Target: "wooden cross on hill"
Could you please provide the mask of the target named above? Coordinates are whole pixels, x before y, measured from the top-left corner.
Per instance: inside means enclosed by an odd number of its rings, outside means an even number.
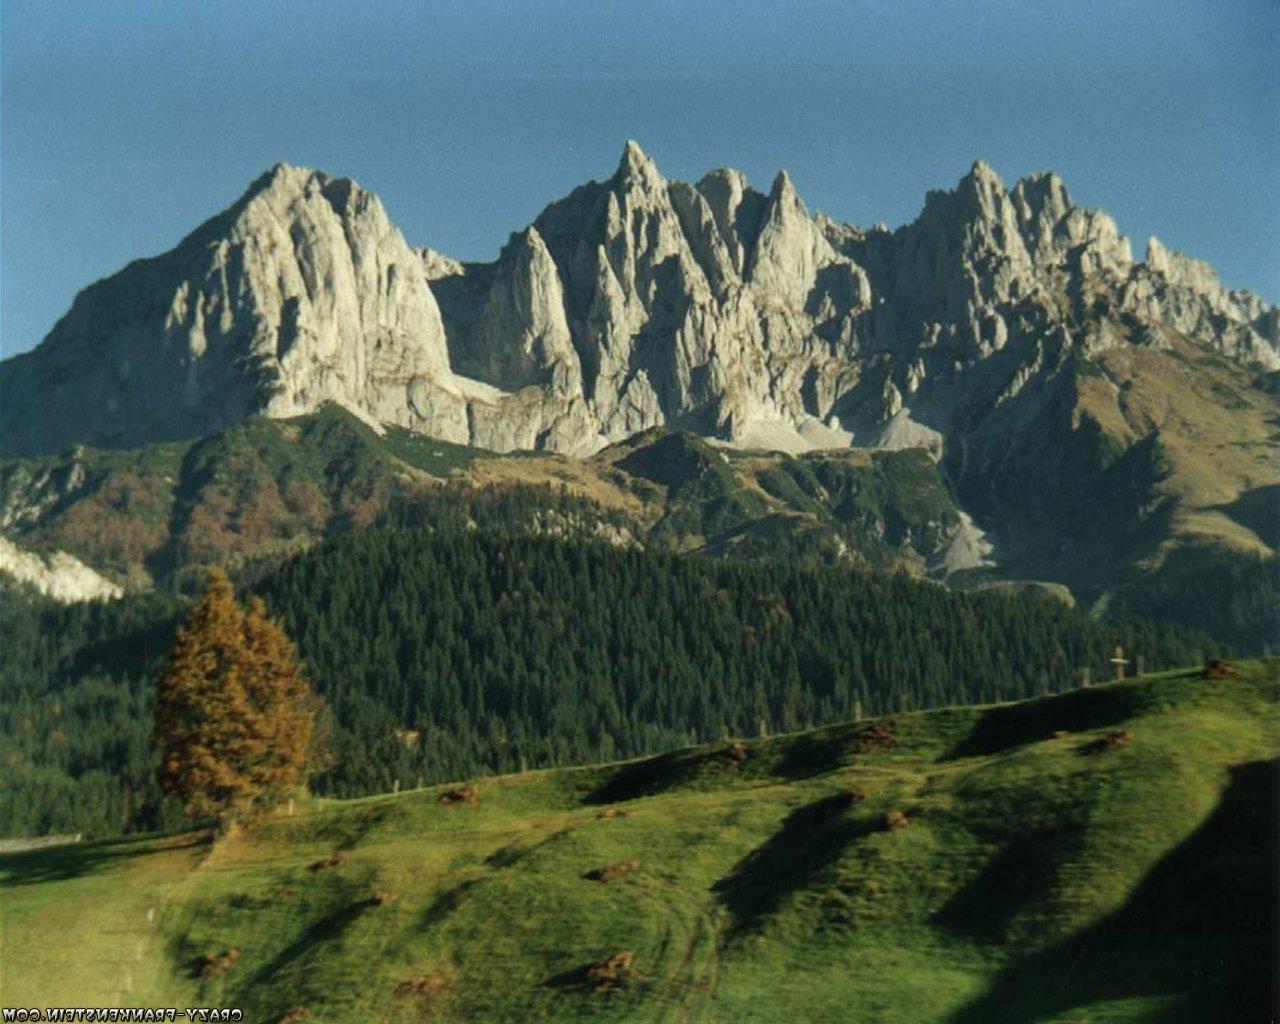
[[[1125,677],[1125,668],[1127,661],[1124,656],[1122,647],[1118,645],[1115,650],[1115,656],[1109,661],[1115,666],[1116,680],[1121,682]]]

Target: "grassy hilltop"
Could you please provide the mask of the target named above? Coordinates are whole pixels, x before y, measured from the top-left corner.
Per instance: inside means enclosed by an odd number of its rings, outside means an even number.
[[[1009,705],[918,713],[740,744],[706,746],[625,764],[524,774],[352,802],[321,802],[211,845],[203,834],[112,841],[0,858],[3,881],[0,998],[4,1005],[237,1005],[250,1021],[837,1021],[905,1022],[1267,1020],[1276,954],[1276,822],[1280,679],[1273,664],[1250,664],[1238,678],[1212,682],[1181,672]]]

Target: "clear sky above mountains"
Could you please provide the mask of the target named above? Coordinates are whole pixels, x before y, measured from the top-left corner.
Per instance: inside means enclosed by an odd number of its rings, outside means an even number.
[[[915,217],[929,188],[951,187],[979,156],[1010,182],[1032,170],[1057,169],[1077,202],[1110,211],[1140,257],[1147,234],[1214,264],[1227,283],[1280,299],[1280,74],[1274,56],[1280,33],[1278,2],[864,3],[781,5],[770,3],[246,3],[82,3],[6,0],[0,16],[0,354],[10,355],[36,344],[83,286],[138,257],[158,253],[233,200],[263,169],[280,160],[351,176],[379,195],[409,240],[464,259],[492,259],[508,235],[578,183],[610,175],[627,137],[638,139],[668,177],[694,179],[719,164],[739,167],[762,189],[784,165],[808,205],[845,221],[898,224]]]

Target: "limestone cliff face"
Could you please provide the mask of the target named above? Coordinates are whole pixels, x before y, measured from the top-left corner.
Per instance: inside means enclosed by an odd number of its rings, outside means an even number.
[[[375,420],[418,417],[424,425],[456,437],[461,433],[432,406],[423,416],[416,401],[424,382],[436,390],[451,380],[442,324],[420,260],[388,219],[379,201],[351,182],[280,165],[254,183],[238,203],[196,230],[168,254],[136,262],[85,290],[37,349],[5,363],[3,375],[3,445],[9,451],[47,450],[79,441],[116,446],[205,433],[255,412],[288,416],[333,399]]]
[[[917,221],[896,230],[865,230],[809,213],[785,172],[762,194],[734,170],[716,170],[695,184],[667,181],[637,145],[629,143],[612,178],[584,185],[550,206],[489,264],[462,264],[430,250],[410,249],[376,198],[349,181],[281,165],[254,183],[241,200],[162,256],[140,261],[85,290],[37,349],[5,362],[0,373],[0,444],[6,452],[43,452],[78,442],[115,446],[200,435],[252,413],[291,416],[335,400],[367,419],[495,449],[547,448],[581,455],[655,425],[681,426],[734,443],[782,448],[921,445],[964,462],[1002,422],[1038,414],[1067,364],[1123,346],[1163,346],[1178,338],[1264,370],[1280,368],[1278,311],[1248,293],[1226,291],[1208,267],[1151,243],[1144,262],[1135,262],[1110,217],[1075,206],[1056,175],[1035,175],[1007,189],[990,168],[978,162],[953,191],[931,192]]]
[[[665,180],[639,147],[630,142],[615,174],[604,183],[589,183],[546,209],[525,233],[515,236],[495,265],[466,267],[460,274],[439,277],[431,283],[441,303],[454,368],[507,390],[535,387],[581,415],[579,426],[590,433],[585,447],[594,448],[658,424],[680,425],[733,440],[779,440],[784,447],[812,447],[806,433],[826,444],[847,442],[847,435],[823,427],[814,410],[831,404],[832,379],[856,380],[857,370],[830,343],[871,300],[867,277],[849,258],[838,253],[809,214],[784,173],[767,196],[753,191],[738,172],[716,171],[695,186]],[[806,385],[806,374],[817,364],[827,375]]]
[[[1270,370],[1280,367],[1276,343],[1280,336],[1280,308],[1269,306],[1249,291],[1226,289],[1208,264],[1166,249],[1154,236],[1148,243],[1145,263],[1137,266],[1125,281],[1120,300],[1124,309],[1147,322],[1167,326],[1189,337],[1204,339],[1212,346],[1232,358]]]

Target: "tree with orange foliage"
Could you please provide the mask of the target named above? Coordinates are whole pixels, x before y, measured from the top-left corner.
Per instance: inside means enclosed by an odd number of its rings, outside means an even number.
[[[163,790],[179,798],[188,814],[197,818],[217,817],[224,827],[277,803],[304,784],[315,759],[314,742],[317,702],[303,674],[295,647],[256,597],[245,608],[237,603],[231,583],[222,572],[214,570],[206,590],[178,629],[159,679],[153,740],[161,752],[158,776]]]

